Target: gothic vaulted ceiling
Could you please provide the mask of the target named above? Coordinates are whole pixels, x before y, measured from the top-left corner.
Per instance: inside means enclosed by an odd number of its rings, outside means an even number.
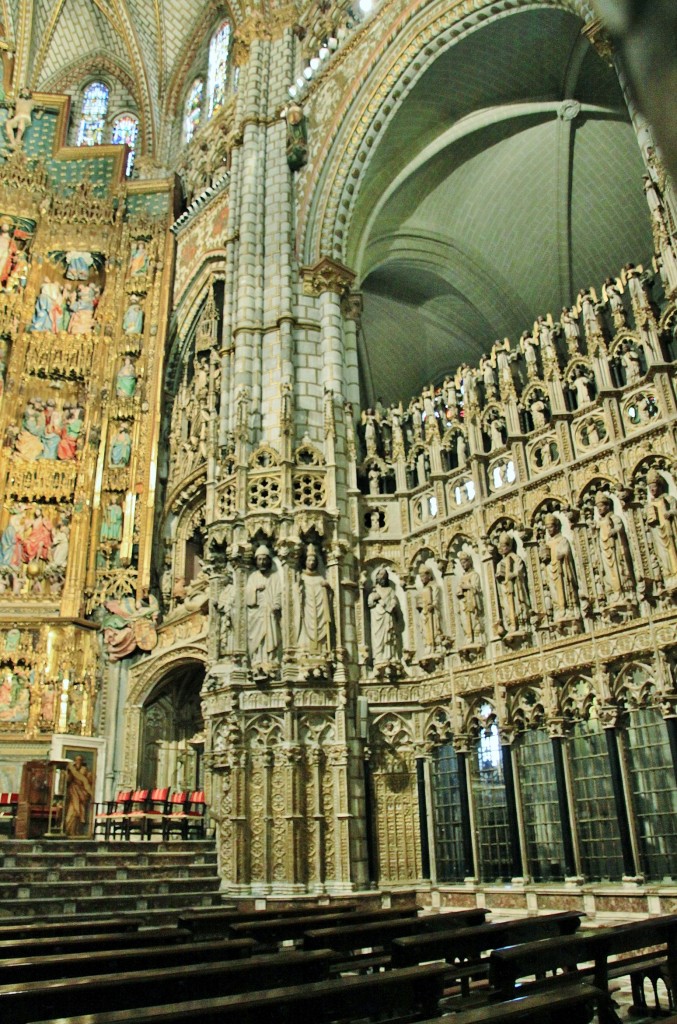
[[[363,375],[371,401],[404,399],[465,361],[474,362],[498,339],[508,335],[514,343],[539,314],[558,313],[585,284],[599,288],[608,273],[616,274],[625,262],[646,260],[651,254],[650,222],[642,188],[642,162],[615,73],[581,34],[581,21],[566,11],[533,5],[490,22],[451,45],[419,80],[391,122],[373,156],[354,211],[347,263],[356,270],[364,295],[364,337]]]
[[[16,45],[21,77],[36,91],[67,92],[81,84],[83,77],[109,71],[135,101],[140,115],[145,150],[157,155],[166,144],[167,136],[165,129],[171,122],[193,58],[221,13],[229,13],[226,4],[216,0],[105,0],[0,0],[6,37]]]

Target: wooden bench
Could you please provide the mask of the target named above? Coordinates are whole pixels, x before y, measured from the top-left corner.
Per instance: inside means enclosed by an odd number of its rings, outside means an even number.
[[[599,1007],[607,1000],[606,993],[588,984],[562,986],[561,991],[554,991],[523,997],[518,997],[509,1001],[467,1010],[462,1010],[444,1019],[454,1024],[588,1024],[592,1017],[592,1011],[595,1006]],[[421,1024],[439,1024],[440,1017]],[[671,1023],[663,1020],[662,1024],[677,1024],[677,1018],[673,1018]]]
[[[305,931],[318,922],[317,916],[304,915],[265,921],[232,922],[229,930],[232,937],[248,937],[253,938],[266,947],[275,946],[281,942],[303,939]],[[391,908],[379,908],[369,911],[353,911],[322,915],[322,930],[328,925],[345,927],[350,931],[371,925],[378,927],[395,919],[399,920],[416,921],[417,908],[413,906],[409,912]],[[326,948],[328,944],[319,943],[312,948]]]
[[[145,929],[141,931],[118,933],[102,933],[45,937],[0,941],[0,959],[57,954],[66,955],[74,953],[137,948],[146,946],[188,943],[192,941],[192,935],[188,930],[174,927]]]
[[[490,983],[498,999],[510,999],[518,990],[517,981],[534,975],[543,978],[547,972],[563,969],[569,972],[568,979],[592,978],[594,986],[609,994],[610,981],[627,976],[631,978],[634,1009],[639,1013],[645,1011],[644,980],[662,971],[673,1000],[677,989],[677,915],[667,915],[624,925],[600,929],[580,936],[575,935],[526,943],[520,946],[492,951],[490,959]],[[535,985],[551,987],[553,983],[563,983],[560,976]],[[645,953],[646,948],[665,945],[665,951]],[[604,1021],[613,1019],[608,1011],[604,1011]],[[579,968],[589,962],[595,963],[593,968]],[[625,954],[635,954],[627,958],[610,960]]]
[[[0,941],[60,936],[92,934],[101,934],[113,932],[129,932],[137,930],[146,923],[142,918],[122,917],[113,917],[82,921],[76,919],[56,921],[39,921],[30,923],[6,924],[0,925]]]
[[[293,1021],[311,1021],[315,1024],[328,1024],[332,1021],[358,1019],[363,1020],[414,1021],[437,1015],[444,979],[444,968],[434,965],[372,975],[352,977],[249,993],[120,1011],[110,1011],[50,1020],[52,1024],[158,1024],[178,1024],[189,1021],[207,1024],[288,1024]],[[194,984],[199,984],[199,977],[195,977]]]
[[[197,991],[202,999],[259,991],[264,983],[266,987],[294,986],[320,981],[328,977],[329,966],[335,954],[327,950],[308,953],[289,951],[278,954],[228,962],[194,963],[149,970],[110,973],[55,980],[44,980],[0,985],[0,1019],[17,1024],[26,1024],[39,1018],[96,1013],[150,1006],[170,996],[173,1003],[181,1003],[194,999]]]
[[[482,954],[500,947],[545,938],[572,934],[579,928],[582,912],[566,911],[537,917],[516,919],[424,935],[418,935],[395,939],[391,945],[391,963],[393,968],[408,966],[442,959],[451,965],[462,960],[462,965],[447,974],[448,982],[455,978],[461,982],[461,996],[468,997],[470,979],[488,975],[489,959],[481,960]]]
[[[223,940],[218,939],[205,942],[194,942],[168,946],[163,945],[121,950],[101,950],[94,952],[71,953],[66,957],[61,954],[23,957],[0,960],[0,985],[32,981],[61,979],[108,973],[112,967],[121,972],[139,971],[193,964],[227,961],[250,957],[256,944],[252,939]]]
[[[409,918],[400,916],[393,920],[384,920],[327,928],[313,928],[305,931],[303,944],[305,949],[332,948],[338,952],[347,953],[366,948],[389,951],[394,940],[403,937],[441,929],[449,930],[455,927],[470,927],[482,925],[488,911],[481,908],[473,908],[454,912]]]
[[[358,908],[357,902],[330,906],[310,906],[306,908],[268,908],[263,910],[241,911],[232,905],[223,907],[199,909],[181,912],[178,917],[178,926],[189,929],[196,938],[218,937],[228,935],[230,925],[239,922],[255,922],[286,919],[302,916],[307,917],[324,917],[328,914],[344,913],[349,914]]]

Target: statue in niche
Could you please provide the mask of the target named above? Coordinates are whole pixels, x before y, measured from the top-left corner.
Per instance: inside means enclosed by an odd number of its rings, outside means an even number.
[[[505,420],[500,416],[493,419],[489,424],[491,444],[490,451],[493,452],[499,450],[505,446],[504,434]]]
[[[245,593],[245,601],[247,608],[247,627],[250,664],[255,674],[270,675],[275,673],[279,664],[281,640],[280,622],[282,603],[282,597],[280,575],[274,566],[268,546],[262,544],[255,550],[255,569],[248,578]]]
[[[136,243],[131,253],[128,266],[129,275],[132,277],[142,277],[146,276],[149,266],[148,254],[145,241],[139,239]]]
[[[471,553],[464,551],[459,554],[459,561],[462,572],[457,585],[456,592],[459,610],[459,614],[463,636],[463,647],[472,647],[484,644],[484,631],[482,623],[483,611],[483,600],[481,580],[479,574],[474,567]]]
[[[642,375],[639,354],[633,345],[628,341],[622,345],[620,359],[621,365],[625,374],[626,385],[632,385],[639,382]]]
[[[5,288],[10,277],[18,255],[18,248],[15,241],[11,222],[5,219],[0,224],[0,285]]]
[[[480,360],[480,368],[482,372],[483,381],[488,399],[496,397],[496,393],[497,377],[493,366],[489,357],[485,356]]]
[[[429,566],[424,564],[419,567],[419,579],[420,587],[417,592],[415,602],[418,613],[418,626],[422,649],[425,658],[433,657],[437,655],[443,639],[441,624],[440,603],[440,591]]]
[[[368,606],[370,610],[370,617],[372,648],[372,655],[375,668],[388,665],[395,666],[400,662],[403,625],[402,612],[395,588],[391,582],[386,567],[381,567],[376,571],[373,587],[368,596]]]
[[[116,543],[121,541],[123,529],[123,509],[118,500],[114,500],[107,505],[103,515],[100,531],[100,542],[105,543],[112,542]]]
[[[125,467],[129,465],[131,456],[132,444],[131,437],[128,426],[122,423],[113,436],[110,449],[110,465],[114,467]]]
[[[534,429],[540,429],[546,427],[546,416],[547,406],[541,397],[536,397],[530,404],[529,410],[531,414]]]
[[[130,295],[130,304],[125,312],[122,323],[123,332],[128,335],[135,335],[143,333],[144,325],[144,314],[139,295]]]
[[[64,321],[65,304],[62,287],[56,282],[44,280],[37,298],[31,323],[27,330],[34,332],[48,332],[55,333],[66,328]]]
[[[539,550],[539,556],[545,567],[554,620],[579,618],[578,583],[572,549],[568,539],[562,532],[562,521],[552,513],[545,517],[544,522],[546,533]]]
[[[514,538],[506,531],[499,536],[498,550],[500,557],[495,573],[498,589],[503,633],[509,636],[520,632],[528,625],[530,608],[526,577],[526,565],[516,551]]]
[[[364,440],[366,456],[368,458],[377,456],[378,434],[378,429],[376,413],[373,408],[369,408],[362,413],[362,419],[364,430]]]
[[[126,355],[122,366],[117,373],[116,378],[116,393],[118,398],[133,398],[136,390],[137,380],[135,365],[131,357]]]
[[[68,560],[70,538],[69,537],[69,520],[67,516],[61,516],[57,518],[52,537],[52,548],[51,567],[57,576],[65,574]]]
[[[613,504],[609,493],[599,491],[595,498],[597,517],[596,526],[598,533],[600,555],[608,604],[611,605],[626,604],[634,601],[634,575],[628,539],[622,519],[613,512]]]
[[[657,470],[651,469],[647,476],[647,492],[646,521],[651,533],[654,549],[658,559],[664,583],[671,589],[677,588],[677,500],[668,494],[666,481]]]
[[[223,580],[223,585],[220,591],[217,602],[217,609],[220,615],[219,622],[219,656],[223,657],[232,653],[235,603],[235,588],[232,571],[228,568],[225,573]]]
[[[468,459],[468,445],[464,432],[458,432],[456,439],[457,468],[462,469],[466,468]]]
[[[77,285],[77,289],[72,289],[63,293],[66,301],[68,319],[67,328],[68,334],[80,334],[89,333],[94,330],[94,319],[100,296],[100,289],[95,283]]]
[[[554,328],[551,317],[546,318],[540,315],[535,323],[534,335],[538,332],[539,342],[544,368],[556,367],[558,362],[557,358],[557,354],[554,343]]]
[[[592,404],[592,398],[590,392],[591,376],[583,369],[579,367],[576,371],[576,375],[571,382],[576,398],[576,407],[580,409]]]
[[[314,544],[310,543],[306,546],[305,566],[297,581],[298,611],[297,642],[299,649],[313,656],[326,656],[331,649],[330,629],[331,625],[331,587],[320,572],[318,555]]]
[[[586,335],[590,339],[595,337],[601,335],[601,326],[597,311],[597,298],[592,289],[586,290],[582,288],[579,292],[577,305],[581,311],[581,315]]]

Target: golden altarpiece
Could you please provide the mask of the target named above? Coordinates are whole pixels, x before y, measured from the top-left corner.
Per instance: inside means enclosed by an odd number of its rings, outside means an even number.
[[[0,207],[0,269],[3,363],[0,553],[1,769],[42,752],[54,731],[108,738],[106,785],[187,782],[186,764],[206,783],[226,892],[250,896],[328,895],[369,888],[417,890],[433,903],[534,910],[568,906],[602,914],[670,910],[676,897],[677,701],[674,630],[677,589],[676,332],[677,202],[645,130],[640,141],[654,257],[588,283],[573,303],[524,325],[522,337],[491,342],[479,365],[458,365],[405,402],[368,404],[360,385],[362,297],[346,249],[354,193],[388,109],[390,88],[368,80],[369,118],[352,110],[337,129],[331,76],[358,83],[373,57],[369,34],[322,22],[303,35],[284,8],[270,24],[252,16],[233,31],[239,91],[194,137],[179,160],[191,206],[173,223],[171,181],[120,183],[121,152],[59,150],[63,99],[37,96],[47,114],[4,165]],[[310,88],[304,108],[283,106],[295,59],[310,60],[335,28],[334,70]],[[450,6],[430,4],[418,50],[458,28]],[[164,748],[158,722],[177,712],[184,745]],[[170,681],[175,707],[152,703]],[[399,70],[418,59],[403,41]],[[555,115],[564,123],[578,115],[570,105]],[[381,14],[394,25],[395,4]]]

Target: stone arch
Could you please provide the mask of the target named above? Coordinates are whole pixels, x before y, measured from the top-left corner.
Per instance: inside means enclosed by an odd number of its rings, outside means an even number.
[[[163,685],[182,671],[193,669],[204,674],[207,662],[207,648],[199,644],[191,644],[177,649],[167,650],[139,662],[130,669],[123,718],[124,752],[122,768],[122,781],[128,785],[134,785],[138,778],[144,709],[154,694],[159,692]]]
[[[416,84],[440,54],[478,27],[522,10],[538,8],[555,8],[571,12],[585,21],[594,16],[591,5],[584,0],[500,0],[491,3],[486,0],[468,0],[452,9],[442,0],[432,6],[420,0],[406,10],[395,30],[384,37],[375,54],[373,47],[365,55],[364,73],[350,74],[354,86],[345,92],[331,126],[327,126],[324,143],[314,166],[319,169],[310,178],[299,214],[299,238],[303,263],[313,264],[326,255],[343,262],[355,201],[370,163],[370,155],[384,130]]]

